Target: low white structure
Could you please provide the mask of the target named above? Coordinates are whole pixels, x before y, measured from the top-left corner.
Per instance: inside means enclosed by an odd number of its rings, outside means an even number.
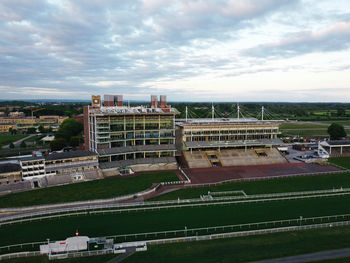
[[[88,242],[90,238],[86,236],[76,236],[74,237],[70,237],[66,239],[66,240],[53,242],[46,245],[42,245],[40,246],[40,250],[41,254],[63,253],[64,253],[76,251],[83,251],[88,249]]]
[[[126,253],[128,249],[129,250],[135,250],[136,252],[141,251],[147,251],[147,243],[144,241],[141,241],[137,242],[127,242],[116,244],[114,246],[114,253],[117,254],[122,253]]]
[[[322,141],[320,144],[325,151],[331,156],[348,155],[350,155],[350,141],[348,140],[334,140],[332,141]]]

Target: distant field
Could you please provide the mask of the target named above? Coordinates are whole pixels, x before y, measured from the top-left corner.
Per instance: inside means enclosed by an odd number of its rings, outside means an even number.
[[[280,125],[280,131],[286,136],[298,136],[302,137],[313,136],[328,136],[327,128],[329,128],[325,125],[316,124],[308,123],[284,123]],[[348,121],[337,121],[337,123],[342,123],[343,125],[348,122]],[[322,122],[322,123],[326,123],[330,125],[333,121],[326,122]],[[347,133],[350,133],[350,130],[346,130]],[[349,125],[350,125],[350,121],[349,121]]]
[[[7,195],[0,197],[0,208],[11,207],[18,207],[45,204],[98,199],[109,198],[135,193],[147,189],[154,183],[166,181],[175,181],[179,180],[177,176],[174,172],[155,172],[153,173],[149,173],[141,174],[137,176],[121,178],[122,177],[117,177],[109,178],[86,182],[76,183],[60,186],[45,188]]]
[[[317,124],[301,123],[283,123],[280,125],[280,129],[282,130],[287,129],[325,129],[328,127],[321,125]]]
[[[247,262],[266,259],[283,257],[341,248],[345,248],[350,246],[350,227],[344,227],[340,228],[325,229],[285,233],[272,234],[259,236],[255,236],[197,242],[170,244],[155,246],[149,246],[148,251],[137,253],[129,257],[123,262],[128,263],[155,262],[162,262],[162,259],[166,258],[168,263],[182,262],[187,263],[235,262]],[[350,262],[345,259],[339,259],[328,261],[321,261],[318,263],[341,263]]]
[[[347,120],[343,121],[322,121],[322,123],[332,124],[333,123],[337,123],[341,124],[345,126],[350,126],[350,120]]]
[[[235,182],[227,183],[218,186],[202,187],[190,188],[182,189],[170,192],[151,199],[149,200],[174,200],[178,198],[182,199],[191,198],[197,198],[201,195],[206,194],[210,191],[244,190],[248,194],[274,193],[281,192],[306,191],[309,190],[319,190],[344,187],[350,187],[350,173],[345,173],[341,174],[330,174],[322,175],[304,176],[284,178],[277,178],[258,181]]]
[[[5,134],[0,134],[0,147],[7,145],[12,142],[14,142],[23,138],[27,136],[27,135],[20,134],[12,135],[7,133]]]

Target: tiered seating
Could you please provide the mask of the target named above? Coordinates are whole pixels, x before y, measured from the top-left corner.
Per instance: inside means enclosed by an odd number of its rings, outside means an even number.
[[[222,166],[236,166],[259,165],[272,164],[287,163],[287,160],[281,155],[277,149],[273,148],[264,148],[262,149],[225,149],[220,151],[216,150],[209,150],[210,154],[214,154],[220,162]],[[188,152],[184,152],[184,156],[190,168],[203,168],[212,166],[207,156],[205,151],[195,151],[191,152],[187,151]]]
[[[189,168],[202,168],[211,167],[211,164],[206,155],[205,152],[199,151],[193,151],[192,153],[188,151],[186,152],[184,152],[184,156],[188,164]]]

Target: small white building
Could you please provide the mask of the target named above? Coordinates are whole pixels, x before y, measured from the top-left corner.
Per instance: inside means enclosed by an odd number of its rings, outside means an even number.
[[[40,254],[64,253],[78,251],[83,251],[88,249],[88,242],[90,238],[86,236],[76,236],[74,237],[70,237],[66,239],[66,240],[53,242],[46,245],[41,245],[40,248]]]

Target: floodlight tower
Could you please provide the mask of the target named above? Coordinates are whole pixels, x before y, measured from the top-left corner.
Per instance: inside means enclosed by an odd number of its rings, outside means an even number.
[[[237,118],[240,119],[240,107],[237,103]]]
[[[188,117],[188,108],[186,105],[185,110],[185,119],[187,123]]]
[[[264,120],[264,106],[262,106],[261,113],[262,115],[261,120]]]

